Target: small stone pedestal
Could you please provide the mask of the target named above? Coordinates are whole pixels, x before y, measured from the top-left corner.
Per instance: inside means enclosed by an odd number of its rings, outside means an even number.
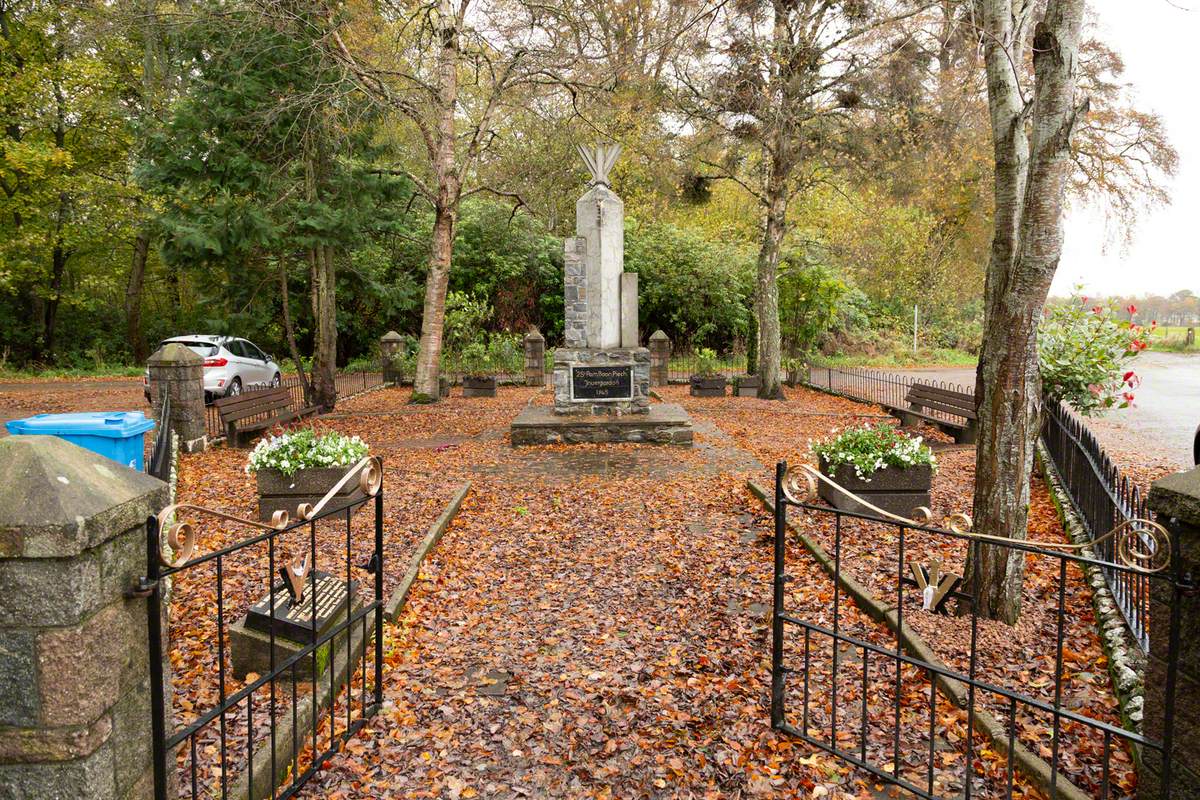
[[[305,595],[294,606],[288,588],[281,582],[274,587],[275,608],[271,610],[269,593],[253,605],[244,617],[229,628],[231,661],[235,677],[241,680],[249,673],[267,674],[271,668],[271,630],[275,632],[275,663],[278,667],[346,618],[347,583],[343,579],[318,571],[316,575],[316,617],[314,621],[309,579],[305,579]],[[297,680],[311,680],[314,676],[314,662],[312,658],[301,658],[293,667]],[[317,648],[315,676],[320,676],[331,663],[329,642]],[[357,583],[351,582],[348,589],[351,599],[351,613],[358,611],[362,605],[357,596]],[[334,636],[335,646],[343,647],[345,639]]]

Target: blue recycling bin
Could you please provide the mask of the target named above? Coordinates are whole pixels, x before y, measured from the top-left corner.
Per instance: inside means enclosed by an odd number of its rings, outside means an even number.
[[[4,423],[11,435],[54,435],[141,472],[144,467],[144,433],[155,428],[155,423],[139,411],[122,412],[100,412],[41,414]]]

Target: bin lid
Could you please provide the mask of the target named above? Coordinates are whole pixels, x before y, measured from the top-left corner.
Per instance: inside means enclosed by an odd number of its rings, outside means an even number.
[[[77,435],[88,435],[112,438],[126,438],[143,433],[155,427],[155,422],[139,411],[120,411],[116,412],[87,412],[79,413],[39,414],[31,417],[5,422],[10,434]]]

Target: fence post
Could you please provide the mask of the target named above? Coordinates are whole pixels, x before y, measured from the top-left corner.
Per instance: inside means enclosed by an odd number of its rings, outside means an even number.
[[[525,380],[526,386],[545,386],[545,339],[535,326],[524,336]]]
[[[157,350],[148,360],[149,383],[151,407],[156,411],[161,408],[164,392],[170,399],[170,419],[164,424],[169,424],[179,440],[180,448],[186,453],[201,452],[207,447],[207,432],[204,399],[203,376],[203,358],[186,346],[178,343],[169,343]]]
[[[671,351],[671,343],[669,337],[660,329],[654,332],[649,338],[648,347],[650,351],[650,378],[652,386],[665,386],[669,384],[669,363]]]
[[[397,363],[397,358],[403,338],[400,334],[394,331],[389,331],[380,338],[380,349],[384,382],[398,385],[403,377],[402,372]]]
[[[1145,747],[1139,777],[1139,800],[1164,797],[1161,789],[1169,783],[1170,797],[1200,797],[1200,738],[1195,735],[1200,728],[1200,596],[1185,588],[1200,571],[1200,468],[1163,477],[1152,485],[1148,505],[1172,535],[1172,563],[1167,569],[1174,580],[1150,580],[1150,648],[1145,674],[1144,735],[1164,743],[1167,756]]]
[[[0,798],[92,798],[110,800],[151,797],[153,782],[150,664],[153,657],[164,663],[166,652],[150,649],[146,600],[126,595],[146,572],[147,518],[168,503],[168,489],[165,483],[53,436],[15,436],[0,440],[0,595]]]

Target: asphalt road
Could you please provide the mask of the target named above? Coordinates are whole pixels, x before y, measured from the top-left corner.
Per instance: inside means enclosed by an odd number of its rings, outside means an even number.
[[[1149,462],[1169,464],[1178,468],[1192,467],[1193,438],[1200,421],[1200,355],[1148,351],[1138,356],[1132,363],[1142,382],[1132,408],[1112,410],[1102,417],[1087,421],[1106,448],[1117,451],[1141,453]],[[975,377],[973,367],[894,370],[903,374],[972,385]]]

